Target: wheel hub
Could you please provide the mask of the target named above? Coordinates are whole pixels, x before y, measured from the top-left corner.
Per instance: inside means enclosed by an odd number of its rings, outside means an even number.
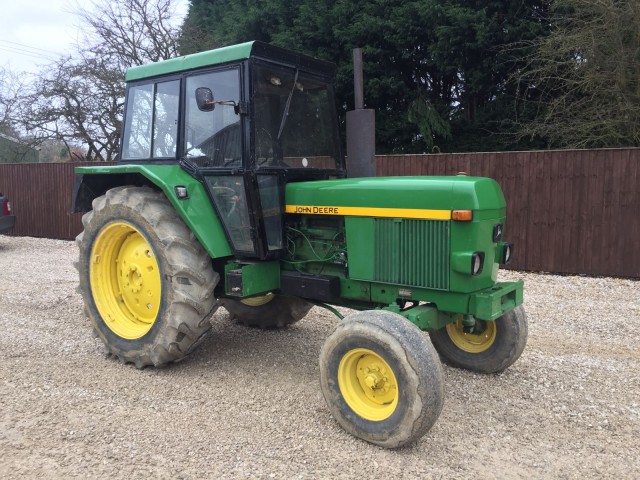
[[[131,288],[130,289],[132,293],[138,293],[142,288],[143,281],[142,278],[142,273],[137,265],[133,265],[129,267],[128,277],[126,281],[126,285]]]
[[[495,342],[497,332],[496,330],[495,321],[484,321],[475,319],[473,326],[469,325],[469,321],[465,319],[459,319],[455,322],[447,325],[446,329],[450,339],[457,347],[466,352],[471,353],[481,353],[489,349]]]
[[[399,396],[397,379],[388,363],[379,355],[371,350],[365,349],[355,349],[350,351],[345,355],[340,363],[338,371],[338,381],[343,397],[352,410],[365,419],[375,421],[381,421],[391,416],[396,409]]]
[[[370,394],[375,396],[376,393],[387,392],[389,391],[390,387],[388,383],[388,378],[381,372],[379,367],[372,368],[367,368],[363,376],[363,382],[366,387],[370,389]]]
[[[160,308],[162,285],[159,266],[152,248],[146,238],[132,225],[122,222],[115,222],[107,225],[98,233],[92,249],[90,272],[92,294],[101,317],[108,321],[107,326],[119,336],[126,339],[136,339],[145,335],[152,327],[157,317]]]

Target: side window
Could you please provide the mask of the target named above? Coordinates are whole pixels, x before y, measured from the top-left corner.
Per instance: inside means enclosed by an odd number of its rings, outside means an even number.
[[[179,80],[129,87],[127,99],[127,109],[124,128],[122,159],[175,158],[177,150],[178,116],[179,108],[179,94],[180,84]]]
[[[124,129],[122,158],[127,159],[134,159],[149,158],[151,149],[151,130],[153,114],[153,84],[142,85],[129,88],[127,98],[127,112]]]
[[[241,166],[242,160],[242,139],[240,117],[233,105],[240,102],[240,88],[239,71],[235,69],[191,76],[186,79],[186,93],[185,148],[184,155],[201,167],[222,167]],[[213,96],[213,109],[205,111],[199,109],[196,102],[196,92],[197,88],[205,88],[210,90]]]
[[[158,83],[156,88],[155,103],[154,128],[153,135],[153,158],[175,158],[177,149],[178,118],[179,106],[179,91],[180,83],[177,79],[176,81]]]

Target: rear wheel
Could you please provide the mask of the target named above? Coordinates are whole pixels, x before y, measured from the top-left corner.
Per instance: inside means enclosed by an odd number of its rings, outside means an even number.
[[[396,448],[415,442],[431,428],[441,413],[444,398],[443,375],[437,354],[428,340],[420,330],[400,315],[385,311],[366,311],[353,314],[339,324],[323,346],[320,356],[321,388],[330,411],[345,430],[357,437],[383,447]]]
[[[93,200],[93,210],[83,216],[84,231],[76,239],[80,252],[78,266],[81,292],[87,313],[98,336],[102,339],[108,351],[124,362],[130,362],[141,368],[148,365],[160,366],[180,359],[193,350],[211,327],[208,318],[216,303],[213,290],[220,277],[212,269],[210,258],[163,195],[148,188],[134,187],[118,187]]]
[[[239,300],[226,298],[221,301],[222,306],[229,311],[231,315],[237,322],[250,327],[267,328],[283,328],[296,322],[304,318],[314,305],[297,297],[290,297],[269,293],[265,295]]]
[[[476,320],[475,327],[465,327],[461,318],[441,329],[430,332],[432,343],[445,362],[452,366],[482,373],[497,373],[504,370],[513,364],[520,356],[525,348],[528,332],[527,318],[523,307],[519,306],[493,321]]]

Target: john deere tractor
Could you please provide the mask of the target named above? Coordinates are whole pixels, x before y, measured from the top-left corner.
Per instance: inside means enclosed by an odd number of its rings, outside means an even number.
[[[463,175],[438,177],[347,178],[339,136],[333,88],[335,65],[256,41],[131,68],[126,73],[127,90],[119,166],[77,167],[76,211],[83,211],[83,232],[78,236],[80,288],[88,317],[111,354],[138,367],[166,365],[187,356],[210,330],[210,314],[221,305],[239,322],[251,327],[284,328],[302,319],[314,305],[334,311],[341,320],[320,351],[320,387],[332,414],[348,432],[371,443],[394,449],[417,440],[434,424],[443,406],[443,376],[439,357],[452,366],[487,373],[503,371],[519,358],[527,339],[522,282],[497,283],[498,267],[511,259],[512,245],[503,240],[506,207],[502,191],[494,180]],[[356,311],[343,319],[334,306],[347,307]]]

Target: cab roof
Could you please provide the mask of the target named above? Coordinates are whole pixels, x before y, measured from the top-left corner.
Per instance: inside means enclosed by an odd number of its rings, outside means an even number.
[[[333,77],[336,69],[334,64],[282,48],[257,41],[253,41],[174,58],[144,65],[131,67],[126,71],[125,80],[129,82],[160,76],[183,72],[200,68],[241,61],[254,57],[273,60],[279,63],[304,70],[310,71]]]

